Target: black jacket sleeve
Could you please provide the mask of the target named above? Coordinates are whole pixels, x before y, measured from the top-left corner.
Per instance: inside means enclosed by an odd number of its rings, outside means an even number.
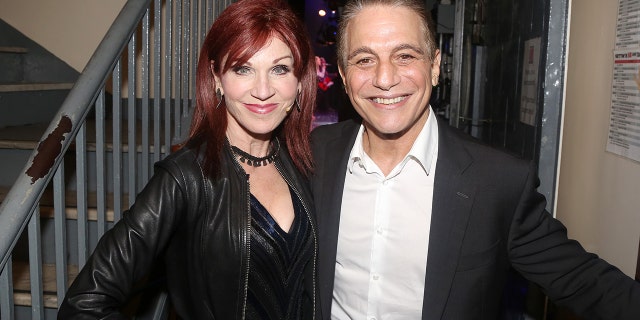
[[[179,178],[161,167],[156,167],[156,172],[150,181],[137,197],[134,205],[124,213],[122,219],[101,238],[95,250],[69,289],[57,315],[59,319],[81,318],[124,318],[120,311],[131,296],[133,286],[145,276],[161,253],[179,222],[180,213],[185,209],[186,202]]]
[[[567,238],[567,230],[561,222],[555,219],[544,209],[546,203],[543,196],[535,190],[539,183],[532,166],[522,192],[514,219],[511,224],[509,239],[509,258],[514,268],[527,278],[541,286],[547,295],[557,304],[568,307],[588,319],[606,319],[629,320],[640,319],[640,284],[629,277],[616,268],[592,253],[586,252],[578,242]]]

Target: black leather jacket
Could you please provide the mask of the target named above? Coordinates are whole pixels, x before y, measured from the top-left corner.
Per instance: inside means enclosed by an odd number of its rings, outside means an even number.
[[[249,186],[246,173],[233,157],[227,144],[223,153],[221,175],[215,179],[205,176],[195,151],[188,148],[183,148],[155,165],[155,174],[138,196],[135,203],[116,225],[102,237],[95,251],[69,290],[58,313],[59,319],[68,319],[75,316],[96,318],[122,316],[119,310],[131,296],[133,287],[155,266],[162,263],[171,302],[179,316],[186,319],[244,319],[249,272],[251,268],[249,247],[250,229]],[[317,309],[316,279],[317,235],[310,192],[306,181],[294,167],[284,146],[274,164],[302,201],[312,225],[315,252],[313,262],[305,270],[305,319],[313,319]]]

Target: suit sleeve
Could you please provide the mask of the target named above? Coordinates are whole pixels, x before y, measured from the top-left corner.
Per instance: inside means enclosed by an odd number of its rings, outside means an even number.
[[[119,312],[130,297],[134,285],[144,277],[163,250],[177,223],[176,218],[186,205],[183,192],[177,179],[166,170],[157,168],[156,173],[138,196],[133,206],[123,214],[123,218],[101,238],[95,250],[69,289],[58,313],[58,319],[85,318],[107,318],[111,319],[126,318]]]
[[[566,229],[562,223],[551,216],[545,209],[546,202],[543,195],[536,191],[539,181],[535,174],[535,168],[531,166],[528,177],[524,185],[514,218],[511,224],[509,236],[509,257],[513,267],[530,280],[538,284],[553,301],[560,305],[566,306],[589,319],[608,319],[625,320],[640,319],[640,284],[594,254],[586,252],[578,242],[567,238]]]

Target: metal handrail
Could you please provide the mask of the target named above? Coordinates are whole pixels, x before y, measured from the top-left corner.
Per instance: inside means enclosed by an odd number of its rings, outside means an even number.
[[[24,169],[20,174],[0,206],[0,270],[4,268],[15,245],[26,226],[45,189],[63,158],[82,124],[115,65],[120,55],[144,14],[151,0],[129,0],[124,6],[89,61],[41,139],[37,149],[33,151]]]
[[[32,318],[42,318],[44,314],[43,262],[41,248],[40,212],[41,198],[50,185],[53,189],[55,233],[55,262],[57,301],[59,306],[66,290],[68,267],[66,228],[65,164],[69,149],[75,142],[77,239],[77,268],[81,268],[88,257],[89,245],[87,181],[95,178],[96,210],[97,237],[101,236],[108,226],[106,193],[109,187],[113,188],[113,214],[109,219],[114,222],[118,220],[124,207],[131,205],[136,192],[149,179],[150,165],[170,152],[171,143],[179,141],[184,135],[193,105],[196,55],[211,22],[233,0],[128,0],[116,18],[66,98],[0,206],[0,318],[13,318],[12,265],[16,263],[12,255],[22,233],[28,228],[29,254],[29,266]],[[105,133],[105,106],[106,86],[111,76],[113,139],[109,150]],[[89,114],[95,119],[96,149],[88,150],[86,135]],[[107,182],[107,154],[112,155],[112,181]],[[89,173],[86,164],[93,155],[95,173]],[[121,143],[120,131],[128,131],[126,148]],[[122,195],[128,192],[129,202],[123,204]],[[124,153],[128,153],[128,162],[122,161]],[[155,100],[150,107],[150,92]],[[139,142],[136,136],[138,130],[142,134]],[[125,169],[128,176],[126,180],[122,177]],[[148,121],[153,115],[152,126]],[[159,297],[160,303],[167,298]],[[127,129],[121,123],[129,124]],[[124,107],[129,112],[121,112]],[[128,91],[126,98],[122,93]]]

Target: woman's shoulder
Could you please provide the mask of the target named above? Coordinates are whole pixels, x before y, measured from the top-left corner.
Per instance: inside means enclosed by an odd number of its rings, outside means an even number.
[[[162,168],[174,174],[178,173],[184,175],[185,173],[194,172],[200,173],[202,171],[201,162],[202,155],[199,148],[196,148],[185,146],[178,150],[169,154],[163,159],[155,163],[155,168]]]

